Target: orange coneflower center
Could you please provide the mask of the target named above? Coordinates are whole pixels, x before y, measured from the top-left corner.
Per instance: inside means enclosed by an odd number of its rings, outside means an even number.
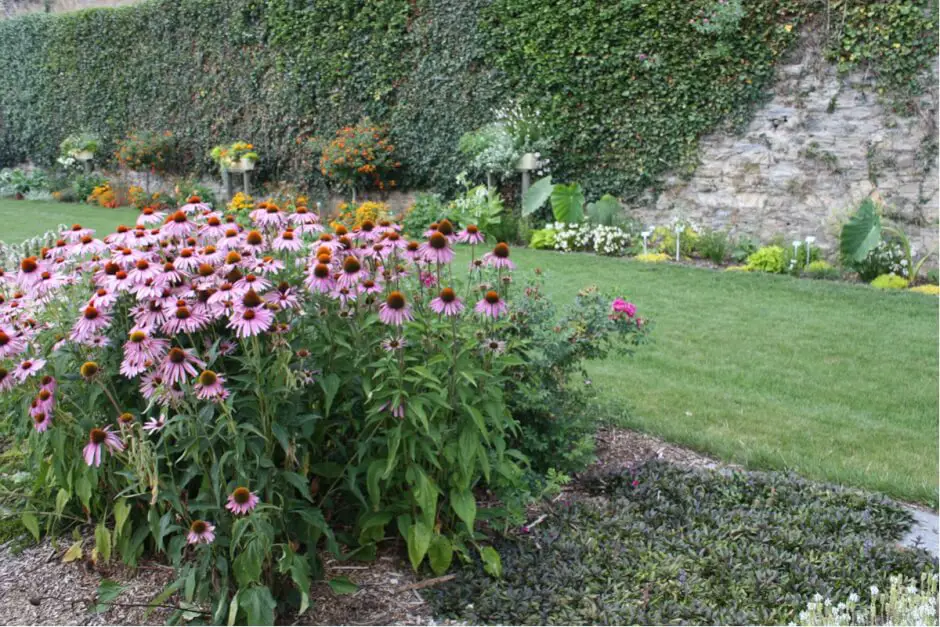
[[[419,245],[418,243],[413,241],[409,241],[407,245],[407,250],[411,252],[415,252],[419,249]]]
[[[9,375],[9,371],[7,369],[0,367],[0,381],[2,381]]]
[[[261,233],[253,230],[248,233],[246,238],[246,242],[250,245],[256,246],[262,244],[263,240]]]
[[[348,274],[353,274],[359,272],[361,269],[361,265],[357,258],[350,256],[345,259],[343,266],[343,270]]]
[[[185,306],[178,306],[176,312],[176,319],[183,320],[188,319],[191,315],[189,308]]]
[[[151,207],[145,207],[142,211],[143,214],[148,216],[153,214],[155,210]]]
[[[195,520],[191,525],[191,531],[196,534],[201,535],[207,531],[207,523],[201,520]]]
[[[80,242],[83,244],[88,244],[92,242],[93,238],[89,235],[85,235],[80,238]]]
[[[113,262],[107,262],[104,268],[105,274],[110,275],[116,275],[120,270],[120,266]]]
[[[453,227],[452,223],[448,220],[444,219],[439,224],[436,230],[446,236],[453,234]]]
[[[34,416],[34,421],[38,424],[40,424],[45,421],[46,415],[44,412],[37,412]]]
[[[89,361],[82,364],[80,368],[80,374],[85,378],[90,378],[94,376],[99,371],[99,367],[97,363],[92,361]]]
[[[282,239],[287,240],[293,240],[294,238],[294,234],[292,230],[286,230],[282,235]]]
[[[397,232],[393,231],[390,231],[385,234],[385,239],[389,241],[394,242],[400,240],[400,236]]]
[[[494,256],[501,258],[509,258],[510,250],[508,245],[501,242],[496,245],[493,250]]]
[[[187,218],[184,212],[178,211],[171,216],[171,220],[176,223],[183,223],[187,221]]]
[[[347,235],[348,233],[348,229],[343,225],[338,225],[334,230],[335,234],[339,236]]]
[[[366,232],[371,232],[374,228],[374,223],[369,220],[364,220],[360,226],[360,230]]]
[[[247,310],[243,312],[243,319],[246,320],[252,320],[255,318],[255,314],[254,310],[250,309]]]
[[[230,251],[226,256],[225,260],[227,264],[232,265],[230,264],[235,264],[241,261],[242,257],[238,252],[234,251]]]
[[[98,428],[93,428],[90,432],[90,439],[92,443],[100,445],[106,440],[107,433],[103,430]]]
[[[201,202],[201,198],[197,195],[192,195],[187,199],[187,203],[194,204],[199,203]]]
[[[388,295],[386,303],[390,309],[399,310],[404,308],[406,303],[405,299],[402,293],[398,291],[393,291]]]
[[[496,291],[491,290],[487,291],[484,297],[487,303],[491,304],[495,304],[499,302],[500,298]]]
[[[258,294],[251,288],[242,298],[242,303],[245,307],[252,308],[259,306],[262,302],[262,300]]]
[[[323,242],[328,242],[333,241],[333,237],[331,234],[327,233],[322,233],[319,237],[318,239]]]
[[[367,279],[362,282],[362,286],[367,289],[371,289],[375,286],[375,282],[371,279]]]
[[[216,372],[209,370],[205,370],[200,374],[199,379],[200,384],[207,387],[215,384],[218,378]]]
[[[238,231],[235,229],[227,229],[225,232],[225,236],[229,238],[235,237],[238,235]]]
[[[214,254],[217,250],[215,246],[210,245],[205,247],[202,251],[204,255],[210,255]]]
[[[438,231],[431,235],[429,239],[430,246],[435,249],[440,250],[446,248],[448,242],[446,236],[442,232]]]
[[[46,375],[41,378],[41,385],[46,386],[52,383],[53,381],[53,377],[49,375]]]
[[[0,347],[2,347],[9,343],[10,339],[10,337],[5,332],[1,331],[0,332]]]
[[[438,222],[434,222],[429,225],[429,230],[435,231],[438,229],[439,225],[439,223]]]
[[[448,287],[443,289],[440,293],[439,297],[446,303],[450,303],[456,300],[456,295],[453,289]]]
[[[188,258],[192,256],[195,252],[190,248],[185,248],[180,251],[180,257],[184,258]]]
[[[129,412],[123,412],[119,417],[119,422],[126,424],[133,422],[134,418],[133,414]]]
[[[466,227],[466,231],[470,234],[476,234],[480,231],[476,225],[469,225]]]
[[[143,331],[137,330],[130,333],[129,339],[135,343],[139,343],[143,342],[146,337],[146,335]]]
[[[287,292],[290,288],[290,284],[284,281],[283,281],[278,284],[277,289],[278,291],[282,293],[282,294]]]
[[[38,264],[35,257],[27,257],[21,261],[20,268],[24,273],[28,273],[35,272],[38,268]]]
[[[168,357],[171,362],[175,364],[179,364],[184,362],[186,355],[184,351],[180,348],[174,347],[168,352]]]
[[[208,217],[207,224],[210,226],[214,226],[212,227],[218,226],[222,223],[221,222],[218,217],[214,216],[213,216],[209,218]]]
[[[92,306],[88,306],[84,311],[84,318],[87,320],[92,320],[96,319],[99,315],[98,310]]]
[[[75,232],[82,230],[82,226],[81,225],[76,223],[77,224],[73,224],[71,228],[72,231]]]
[[[211,264],[203,263],[199,265],[198,272],[200,276],[204,277],[208,277],[214,275],[215,269]]]
[[[142,271],[148,269],[150,265],[148,261],[144,259],[141,259],[136,262],[136,268]]]
[[[164,272],[168,273],[171,272],[175,271],[175,267],[172,262],[167,261],[164,265]]]
[[[330,271],[329,266],[323,263],[318,263],[314,269],[314,276],[319,279],[324,279],[330,277]]]
[[[247,488],[243,487],[238,487],[233,492],[233,499],[237,504],[242,505],[247,504],[250,498],[251,494]]]

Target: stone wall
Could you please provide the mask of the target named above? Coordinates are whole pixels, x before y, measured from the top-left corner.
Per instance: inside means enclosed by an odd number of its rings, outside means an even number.
[[[718,133],[701,140],[701,163],[689,180],[676,176],[668,178],[665,193],[629,209],[631,213],[651,225],[663,224],[677,214],[700,225],[759,237],[763,241],[782,234],[788,241],[814,234],[825,249],[837,250],[839,226],[846,216],[868,195],[877,193],[886,204],[886,213],[903,226],[920,252],[938,245],[937,100],[936,80],[926,81],[935,88],[914,103],[917,114],[907,117],[896,116],[878,94],[878,85],[863,71],[840,77],[835,67],[823,60],[817,43],[808,34],[792,55],[778,67],[772,99],[757,111],[743,134]]]

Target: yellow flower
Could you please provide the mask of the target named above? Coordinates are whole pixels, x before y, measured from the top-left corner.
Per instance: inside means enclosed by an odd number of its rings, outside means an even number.
[[[929,295],[940,296],[940,285],[932,284],[927,284],[918,286],[909,289],[909,291]]]
[[[645,254],[640,254],[635,257],[636,260],[646,263],[660,263],[668,261],[671,259],[670,255],[663,253],[649,253]]]
[[[791,32],[793,27],[792,24],[788,24],[784,26],[785,31],[787,32]]]

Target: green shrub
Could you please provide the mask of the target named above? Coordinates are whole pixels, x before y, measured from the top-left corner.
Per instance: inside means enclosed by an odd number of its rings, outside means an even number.
[[[926,570],[936,572],[937,560],[924,550],[903,548],[895,544],[911,526],[912,516],[900,506],[884,498],[799,479],[791,475],[730,470],[685,470],[661,461],[651,461],[621,474],[600,477],[589,485],[592,498],[554,505],[540,525],[506,537],[497,542],[504,570],[501,580],[486,575],[478,562],[462,567],[455,580],[426,593],[438,618],[470,624],[644,624],[655,625],[680,624],[789,624],[816,594],[835,599],[857,592],[867,603],[871,584],[887,590],[889,574],[917,577]]]
[[[547,228],[533,231],[529,243],[529,247],[535,249],[554,249],[556,231],[553,229]]]
[[[77,201],[84,202],[91,195],[95,188],[108,183],[108,179],[98,173],[84,174],[76,174],[72,179],[71,186],[72,194]]]
[[[727,232],[705,229],[699,236],[695,244],[695,251],[702,257],[710,260],[716,264],[722,264],[729,256],[731,252],[731,243]]]
[[[908,280],[893,274],[884,274],[875,278],[871,283],[872,286],[879,289],[890,290],[898,290],[907,288],[909,284]]]
[[[836,280],[841,278],[841,271],[833,266],[825,260],[818,260],[810,263],[806,268],[805,273],[809,278],[827,280]]]
[[[655,228],[649,239],[649,245],[651,250],[660,252],[669,256],[674,259],[676,254],[676,234],[673,226],[660,226]],[[682,229],[679,242],[680,255],[684,257],[691,257],[696,248],[699,236],[698,232],[692,226],[687,224]]]
[[[760,246],[759,240],[755,238],[745,235],[735,238],[733,248],[731,252],[731,257],[734,262],[740,264],[745,263],[748,257],[757,251]]]
[[[413,238],[420,238],[432,223],[438,222],[446,216],[446,210],[441,195],[436,193],[417,193],[412,205],[405,211],[403,221],[403,232]]]
[[[934,268],[929,270],[926,274],[926,278],[928,283],[936,285],[940,285],[940,271],[936,268]]]
[[[786,255],[784,249],[779,246],[767,246],[761,248],[747,258],[747,268],[752,271],[761,271],[771,273],[781,273],[785,271],[786,267]]]

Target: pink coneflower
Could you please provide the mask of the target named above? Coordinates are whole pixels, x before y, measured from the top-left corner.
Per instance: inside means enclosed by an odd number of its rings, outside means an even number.
[[[26,342],[25,338],[11,327],[0,324],[0,359],[12,357],[26,351]]]
[[[43,388],[38,393],[31,409],[31,413],[40,411],[49,413],[53,410],[55,403],[55,398],[52,392]]]
[[[402,326],[404,322],[413,320],[411,309],[402,293],[398,291],[392,291],[380,307],[379,312],[379,318],[384,324],[396,326]]]
[[[252,309],[244,309],[233,313],[227,326],[235,330],[237,336],[240,338],[248,337],[262,333],[271,327],[274,319],[273,313],[265,307],[257,307]]]
[[[62,232],[62,236],[69,241],[75,242],[85,236],[90,236],[94,234],[94,230],[89,228],[85,228],[78,224],[73,224],[71,228]]]
[[[445,264],[450,263],[454,257],[454,252],[450,247],[449,238],[439,231],[432,234],[427,242],[421,246],[420,254],[428,263]]]
[[[253,272],[265,274],[273,274],[285,269],[285,264],[280,260],[270,256],[265,256],[251,267]],[[298,267],[303,266],[304,262],[300,258],[296,262]]]
[[[152,418],[147,421],[143,426],[143,430],[149,434],[152,434],[160,431],[165,426],[166,422],[166,417],[162,414],[156,418]]]
[[[486,292],[483,298],[475,305],[475,311],[495,319],[499,317],[507,311],[507,306],[496,291],[491,290]]]
[[[180,250],[178,255],[173,262],[174,267],[181,271],[190,272],[197,268],[200,262],[193,248],[184,248]]]
[[[223,376],[211,370],[204,370],[199,376],[197,382],[194,387],[197,398],[204,400],[220,401],[226,399],[230,392],[224,387],[225,380]]]
[[[405,246],[403,250],[403,256],[407,259],[411,261],[415,261],[421,258],[421,245],[417,242],[412,241],[408,241]]]
[[[33,426],[37,432],[42,433],[46,431],[51,425],[51,412],[39,411],[31,414],[33,421]]]
[[[17,381],[21,382],[25,381],[28,377],[36,375],[45,365],[46,361],[42,359],[35,359],[31,360],[25,360],[18,365],[12,375]]]
[[[169,314],[167,319],[162,326],[163,331],[169,335],[174,335],[178,333],[191,333],[199,331],[209,323],[209,317],[203,312],[190,307],[187,302],[180,300],[177,304],[172,313]]]
[[[629,302],[622,298],[618,297],[613,300],[612,305],[612,310],[616,313],[625,313],[630,318],[634,317],[636,311],[636,307],[633,303]]]
[[[419,271],[419,278],[422,284],[425,288],[429,288],[434,287],[437,283],[437,277],[434,272],[423,271]]]
[[[136,220],[136,224],[142,226],[147,226],[156,225],[162,223],[166,217],[166,213],[158,211],[151,207],[145,207],[141,212]]]
[[[200,250],[198,254],[199,263],[207,263],[215,266],[221,264],[225,258],[226,254],[225,251],[220,250],[212,245],[207,245]]]
[[[440,292],[439,296],[432,300],[430,304],[431,311],[449,316],[455,316],[460,314],[464,310],[464,305],[452,288],[447,287]]]
[[[341,307],[346,308],[350,302],[356,301],[357,297],[357,292],[349,288],[336,286],[330,293],[330,297],[338,301]],[[345,318],[345,314],[342,314]]]
[[[515,269],[515,264],[509,259],[510,249],[506,243],[500,242],[494,248],[492,252],[486,254],[483,258],[486,265],[499,268]]]
[[[203,241],[214,241],[221,237],[223,237],[228,227],[226,227],[218,216],[213,215],[208,217],[205,223],[199,228],[198,232]]]
[[[475,245],[485,243],[485,237],[476,225],[467,225],[467,227],[457,235],[457,242]]]
[[[378,281],[368,278],[361,281],[359,285],[359,293],[367,295],[381,293],[384,289],[382,283]]]
[[[190,221],[186,213],[182,211],[177,211],[169,216],[161,229],[162,233],[170,237],[185,238],[196,229],[196,225]]]
[[[310,291],[317,293],[326,293],[331,291],[335,285],[331,270],[328,265],[321,263],[317,263],[307,277],[304,283]]]
[[[277,305],[279,309],[295,309],[300,308],[300,302],[294,289],[286,282],[281,282],[276,289],[269,292],[264,295],[263,299],[268,303]]]
[[[41,386],[40,391],[44,390],[50,393],[54,393],[56,388],[57,383],[55,378],[49,375],[44,375],[40,381]]]
[[[39,262],[35,256],[24,258],[20,263],[20,269],[17,278],[18,284],[25,289],[28,289],[40,280],[41,273],[46,270],[46,264]]]
[[[349,256],[343,262],[342,270],[337,281],[337,286],[348,288],[355,286],[367,274],[363,271],[361,263],[357,257],[353,256]]]
[[[102,458],[102,449],[106,447],[110,453],[120,452],[124,450],[124,445],[117,434],[110,432],[110,425],[102,428],[94,428],[90,430],[88,443],[83,450],[83,456],[85,461],[88,466],[100,466]]]
[[[393,338],[388,338],[382,341],[382,348],[388,352],[394,352],[402,349],[408,345],[407,340],[402,337],[391,337]]]
[[[148,331],[160,326],[166,319],[164,308],[159,301],[151,300],[140,304],[131,309],[131,313],[134,319],[137,328]]]
[[[115,291],[103,287],[96,289],[94,296],[89,301],[87,305],[101,309],[108,309],[117,301],[119,294]]]
[[[30,297],[40,300],[55,292],[67,283],[67,278],[55,272],[43,271],[39,273],[39,277],[30,288]]]
[[[407,246],[407,241],[396,231],[392,229],[389,229],[384,232],[381,242],[385,244],[385,246],[394,250],[404,250]]]
[[[167,385],[185,381],[187,376],[195,376],[197,373],[195,366],[203,368],[206,363],[199,359],[192,353],[193,349],[183,349],[178,347],[174,347],[169,350],[161,366],[161,373]]]
[[[94,238],[90,235],[84,235],[68,250],[68,256],[80,256],[86,254],[98,254],[108,249],[105,243],[98,239]]]
[[[331,252],[336,252],[336,251],[344,248],[344,244],[331,234],[327,233],[321,233],[316,243],[318,249],[323,248]]]
[[[211,544],[215,538],[215,526],[208,522],[201,520],[194,520],[187,535],[187,542],[190,544]]]
[[[244,241],[245,235],[236,228],[230,226],[226,228],[223,236],[217,240],[216,247],[221,250],[232,250],[240,248]]]
[[[98,334],[109,326],[111,321],[111,316],[92,305],[90,305],[83,310],[82,316],[76,322],[73,327],[70,337],[72,341],[82,342],[93,336]]]
[[[260,501],[258,496],[247,488],[243,487],[238,487],[229,495],[227,503],[225,507],[235,515],[243,515],[249,513],[257,506]]]
[[[287,215],[272,203],[259,203],[259,207],[249,214],[250,219],[257,224],[263,227],[267,226],[280,227],[287,219]]]
[[[10,390],[16,384],[16,380],[13,374],[8,371],[7,369],[0,366],[0,392],[4,392]]]
[[[188,198],[185,204],[178,209],[188,214],[198,213],[200,214],[211,210],[211,207],[207,204],[203,202],[199,196],[193,195]]]
[[[250,291],[260,292],[267,289],[272,285],[270,280],[254,274],[248,274],[235,282],[233,286],[238,295],[242,296]]]
[[[147,259],[142,258],[137,260],[132,268],[128,273],[128,278],[132,284],[142,285],[147,284],[147,281],[155,278],[160,272],[160,268],[154,264],[150,263]]]
[[[272,248],[277,251],[284,251],[295,252],[302,249],[303,245],[301,239],[297,237],[292,229],[288,229],[273,239]]]

